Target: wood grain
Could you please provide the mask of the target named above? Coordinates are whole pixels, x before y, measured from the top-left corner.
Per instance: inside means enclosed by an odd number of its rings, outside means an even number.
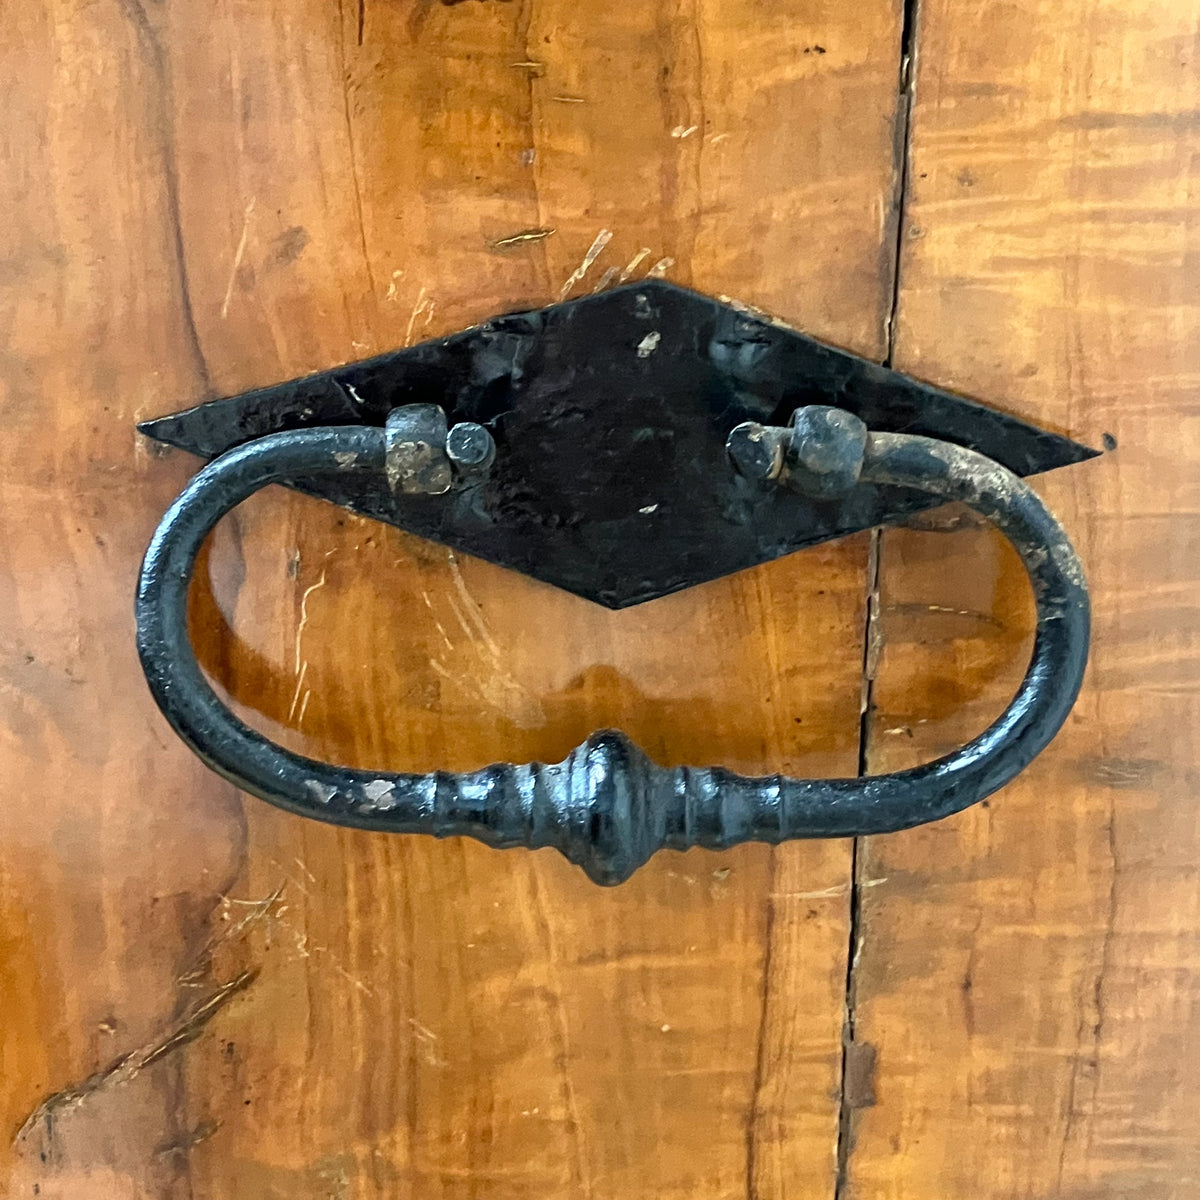
[[[134,660],[130,603],[139,556],[159,515],[196,463],[155,454],[133,434],[134,420],[453,330],[506,308],[555,300],[596,246],[597,258],[568,295],[647,270],[758,304],[831,341],[881,357],[892,292],[898,11],[883,0],[849,8],[820,0],[611,6],[587,0],[508,3],[50,0],[13,9],[4,43],[2,373],[0,766],[7,796],[0,810],[0,1191],[73,1200],[424,1197],[829,1195],[833,1192],[849,903],[849,847],[837,843],[660,858],[622,890],[601,893],[554,857],[368,836],[303,823],[236,795],[192,760],[151,707]],[[701,761],[818,775],[855,771],[867,542],[860,538],[618,615],[292,495],[258,497],[217,533],[196,598],[195,623],[205,664],[257,725],[314,754],[398,768],[461,767],[497,758],[557,757],[594,727],[619,723],[662,762]]]
[[[1043,758],[989,803],[940,824],[861,846],[854,1038],[875,1052],[874,1106],[858,1111],[845,1194],[859,1200],[890,1197],[1182,1200],[1200,1195],[1200,903],[1196,867],[1200,835],[1194,796],[1200,762],[1197,613],[1200,337],[1200,70],[1196,4],[1020,1],[986,5],[976,20],[945,0],[922,2],[896,346],[896,365],[1097,444],[1114,438],[1115,452],[1038,484],[1074,537],[1090,576],[1095,606],[1093,657],[1084,693],[1069,723]],[[889,532],[883,538],[878,671],[868,758],[873,771],[891,770],[949,749],[980,730],[1010,696],[1028,657],[1031,603],[1015,557],[987,531]]]

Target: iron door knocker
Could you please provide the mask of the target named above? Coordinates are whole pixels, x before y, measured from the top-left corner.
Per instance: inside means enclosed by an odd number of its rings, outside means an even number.
[[[138,649],[153,696],[176,732],[210,767],[240,788],[298,814],[365,829],[476,838],[493,847],[554,847],[601,884],[619,884],[658,850],[884,833],[943,818],[987,797],[1018,774],[1054,737],[1078,696],[1089,643],[1089,601],[1082,570],[1067,534],[1021,476],[1086,459],[1094,450],[819,343],[757,313],[656,280],[645,280],[590,297],[495,320],[457,335],[145,423],[143,432],[211,459],[165,513],[145,556],[136,601]],[[838,779],[747,778],[718,767],[660,768],[618,731],[596,732],[559,764],[499,764],[469,773],[398,774],[352,770],[293,754],[250,729],[223,704],[205,679],[189,641],[185,606],[197,552],[215,524],[241,501],[269,483],[286,484],[557,585],[614,608],[638,603],[950,500],[966,503],[1013,543],[1031,580],[1037,605],[1036,640],[1026,677],[1006,710],[985,732],[955,752],[916,768],[880,776]]]

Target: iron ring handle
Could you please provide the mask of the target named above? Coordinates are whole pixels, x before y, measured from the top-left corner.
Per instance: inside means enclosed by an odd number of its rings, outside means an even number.
[[[922,490],[940,499],[962,501],[996,525],[1015,546],[1031,579],[1037,606],[1036,638],[1029,668],[1011,704],[987,730],[955,752],[918,767],[881,776],[814,780],[742,776],[721,768],[657,767],[619,731],[595,733],[559,764],[498,764],[470,773],[397,774],[344,768],[291,753],[252,730],[225,706],[205,679],[189,641],[186,615],[189,584],[200,546],[222,516],[267,484],[347,471],[384,472],[386,464],[385,430],[366,426],[318,427],[268,435],[230,450],[203,468],[168,509],[145,555],[136,599],[137,647],[153,697],[176,732],[208,766],[241,789],[300,815],[366,829],[475,838],[495,848],[553,846],[600,884],[621,883],[659,849],[724,848],[743,842],[865,835],[895,831],[945,817],[978,802],[1011,780],[1049,743],[1069,713],[1081,684],[1089,642],[1089,601],[1080,564],[1062,527],[1032,490],[1015,474],[975,451],[931,438],[870,431],[842,409],[799,409],[791,429],[739,425],[730,438],[730,454],[743,474],[758,474],[767,485],[794,486],[828,496],[861,480]]]

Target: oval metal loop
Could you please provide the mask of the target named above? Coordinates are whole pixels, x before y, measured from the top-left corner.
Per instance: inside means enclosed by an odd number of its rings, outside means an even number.
[[[1032,583],[1037,607],[1037,632],[1030,666],[1012,702],[988,729],[957,751],[922,766],[882,776],[809,780],[781,776],[745,777],[721,768],[659,768],[619,731],[597,732],[559,764],[497,764],[475,772],[415,774],[360,771],[310,759],[276,745],[244,724],[219,699],[200,669],[187,635],[187,594],[198,551],[212,527],[237,504],[268,484],[354,471],[382,473],[387,451],[384,429],[360,426],[310,428],[265,436],[227,452],[199,471],[168,510],[154,535],[143,563],[136,600],[137,640],[142,665],[155,700],[175,731],[213,770],[247,792],[301,815],[347,826],[444,837],[471,836],[493,847],[554,847],[600,884],[619,884],[659,849],[724,848],[742,842],[881,834],[940,819],[984,799],[1012,779],[1051,741],[1078,695],[1087,658],[1090,619],[1088,595],[1079,561],[1063,529],[1035,493],[1019,477],[979,453],[932,438],[866,431],[811,411],[790,430],[740,427],[743,452],[762,434],[771,453],[755,454],[765,480],[828,491],[823,474],[920,489],[941,499],[962,501],[996,525],[1016,547]],[[808,455],[795,452],[803,429],[820,429],[822,442]],[[854,461],[848,465],[835,442],[841,428]]]

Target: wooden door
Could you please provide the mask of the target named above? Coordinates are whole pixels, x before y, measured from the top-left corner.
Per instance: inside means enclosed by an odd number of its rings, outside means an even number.
[[[462,1198],[1176,1198],[1200,1196],[1200,927],[1196,598],[1200,255],[1200,9],[1194,0],[920,0],[721,0],[615,5],[583,0],[48,0],[10,7],[3,37],[0,437],[0,1193],[80,1200]],[[601,891],[556,856],[351,832],[304,822],[234,793],[179,745],[149,700],[133,650],[131,600],[139,559],[159,515],[197,465],[136,436],[134,421],[650,274],[758,305],[805,331],[1092,443],[1118,450],[1040,483],[1082,550],[1097,604],[1093,665],[1075,714],[1049,752],[994,800],[938,825],[887,838],[659,855],[624,887]],[[961,743],[1003,706],[1027,657],[1032,607],[1016,558],[989,531],[948,519],[846,540],[619,614],[289,492],[270,491],[242,507],[213,537],[194,596],[195,638],[205,666],[248,720],[292,747],[347,763],[419,770],[561,756],[593,729],[619,724],[656,759],[823,776],[895,769]]]

